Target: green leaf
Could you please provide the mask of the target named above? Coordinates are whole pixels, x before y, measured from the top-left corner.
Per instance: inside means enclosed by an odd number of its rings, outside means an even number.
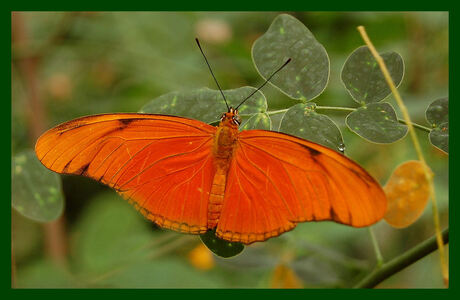
[[[285,114],[281,122],[279,131],[300,137],[313,142],[320,144],[338,151],[343,151],[343,140],[341,132],[337,126],[328,116],[321,114],[315,113],[315,105],[313,102],[308,104],[298,104],[291,107]]]
[[[122,265],[128,265],[140,261],[147,261],[146,256],[149,252],[149,248],[145,248],[156,236],[149,227],[140,213],[120,197],[113,192],[106,192],[91,200],[90,204],[83,213],[83,216],[75,226],[75,235],[73,235],[73,242],[75,254],[76,265],[78,269],[88,275],[94,275],[103,274],[117,268]]]
[[[323,46],[319,43],[305,25],[295,18],[287,14],[283,14],[276,17],[265,34],[255,41],[252,50],[252,57],[257,70],[263,78],[267,78],[290,58],[293,60],[269,81],[274,85],[291,98],[298,99],[304,101],[311,100],[318,96],[325,88],[327,84],[329,76],[329,59],[326,51]]]
[[[438,124],[447,123],[448,121],[449,108],[448,97],[444,98],[438,99],[432,102],[428,107],[425,114],[426,114],[426,118],[429,123],[434,127],[438,127],[440,125]]]
[[[436,147],[447,153],[448,153],[449,126],[448,120],[449,108],[448,97],[434,100],[428,107],[426,111],[426,117],[427,121],[431,124],[433,128],[429,135],[429,139],[432,144]]]
[[[351,113],[346,118],[346,124],[352,131],[364,138],[372,142],[379,143],[392,143],[402,138],[406,135],[408,130],[407,126],[398,122],[395,111],[389,103],[383,102],[385,103],[372,103],[362,107]]]
[[[227,109],[221,94],[219,90],[212,90],[208,88],[202,88],[194,90],[177,92],[172,92],[161,96],[154,99],[141,108],[140,113],[146,113],[165,114],[185,117],[200,120],[207,123],[213,123],[219,121],[222,115]],[[258,91],[238,109],[241,116],[252,116],[252,115],[265,112],[267,108],[267,102],[263,93]],[[229,106],[235,107],[243,101],[249,95],[256,90],[256,88],[248,86],[230,90],[224,90],[223,92],[227,99]]]
[[[213,275],[195,270],[191,267],[178,259],[166,258],[164,259],[137,263],[127,266],[118,272],[114,272],[114,274],[99,282],[97,284],[106,287],[139,288],[218,288],[225,287],[221,279]]]
[[[268,114],[266,113],[257,113],[259,114],[255,114],[243,121],[240,127],[240,130],[263,129],[266,130],[271,130],[272,126],[271,120]]]
[[[429,135],[429,139],[432,144],[443,151],[447,153],[450,151],[448,151],[449,141],[449,123],[443,123],[438,126],[432,129]]]
[[[81,286],[65,268],[49,260],[39,260],[18,268],[17,275],[17,288],[81,288]]]
[[[43,229],[41,224],[23,216],[13,209],[11,213],[11,241],[14,248],[14,257],[17,262],[21,262],[25,261],[31,257],[36,256],[37,252],[41,251],[43,242]]]
[[[379,102],[389,95],[391,91],[383,75],[377,62],[371,53],[367,46],[361,46],[352,52],[344,64],[341,75],[342,81],[348,91],[355,101],[361,104]],[[385,63],[392,78],[396,86],[399,86],[402,80],[404,72],[404,65],[402,57],[397,52],[388,52],[380,54]]]
[[[215,230],[209,230],[204,234],[200,235],[201,240],[205,244],[208,249],[218,256],[222,257],[227,258],[235,256],[240,253],[244,250],[244,245],[241,243],[231,242],[218,238],[215,234]]]
[[[41,222],[49,222],[55,220],[62,214],[64,203],[64,198],[61,186],[61,180],[59,175],[49,170],[40,163],[36,156],[34,151],[30,150],[15,155],[12,162],[12,206],[21,214],[28,218]]]

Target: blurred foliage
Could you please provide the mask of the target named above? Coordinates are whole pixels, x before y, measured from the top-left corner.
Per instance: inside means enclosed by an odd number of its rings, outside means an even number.
[[[64,197],[62,193],[61,180],[59,175],[47,169],[40,162],[36,156],[34,151],[28,150],[17,154],[13,157],[12,174],[12,206],[21,214],[33,220],[41,222],[48,222],[56,219],[62,214],[64,203]]]
[[[259,85],[263,82],[251,60],[251,45],[267,31],[278,12],[116,12],[28,12],[19,14],[23,27],[18,29],[13,26],[12,62],[12,150],[14,154],[33,147],[36,137],[32,121],[36,106],[31,105],[30,98],[37,96],[45,115],[42,130],[79,116],[111,112],[135,112],[155,98],[171,92],[184,92],[206,86],[214,89],[215,85],[194,41],[195,36],[199,38],[222,88],[226,90]],[[159,229],[146,221],[114,192],[96,183],[83,178],[64,176],[65,212],[69,253],[67,265],[56,264],[46,254],[40,225],[12,212],[13,246],[16,264],[16,287],[271,287],[275,276],[277,284],[291,282],[308,287],[348,287],[372,270],[375,259],[367,230],[353,228],[329,222],[299,224],[296,229],[277,238],[249,246],[238,256],[227,260],[212,255],[212,263],[195,249],[201,243],[198,236],[190,236]],[[378,13],[368,12],[296,12],[290,14],[306,25],[320,44],[326,49],[330,62],[329,82],[324,92],[315,99],[315,103],[324,106],[356,107],[356,103],[341,83],[341,70],[349,54],[363,43],[355,28],[363,24],[380,52],[397,51],[405,60],[405,75],[399,89],[414,122],[427,126],[425,111],[430,103],[448,95],[448,14],[443,12]],[[347,128],[341,111],[327,112],[327,116],[341,129],[347,155],[361,164],[383,184],[397,165],[416,156],[409,138],[403,138],[392,144],[372,144],[358,137]],[[405,229],[394,229],[383,221],[373,226],[385,260],[396,256],[433,234],[431,210],[429,205],[417,222]],[[417,131],[427,162],[433,172],[443,228],[448,225],[448,156],[431,145],[426,132]],[[383,283],[381,287],[442,287],[438,257],[436,252]],[[268,102],[268,111],[288,108],[299,103],[280,92],[277,88],[268,85],[262,90]],[[30,80],[20,63],[33,58],[36,89],[31,91]],[[283,114],[272,115],[272,128],[279,128]],[[395,103],[391,96],[385,101]],[[280,271],[280,265],[289,267]]]

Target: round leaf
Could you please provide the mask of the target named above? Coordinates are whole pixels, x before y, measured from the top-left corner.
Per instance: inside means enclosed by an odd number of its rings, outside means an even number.
[[[449,110],[448,103],[448,98],[442,98],[434,101],[429,105],[426,111],[426,118],[429,123],[434,127],[438,127],[439,125],[440,124],[449,122],[448,117]]]
[[[327,84],[329,76],[329,59],[326,51],[323,46],[319,43],[305,25],[295,18],[287,14],[283,14],[276,17],[265,34],[255,41],[252,50],[252,56],[256,68],[263,78],[267,78],[276,70],[286,62],[289,57],[293,60],[290,63],[270,80],[270,83],[292,98],[305,101],[310,100],[321,94]]]
[[[406,135],[408,130],[407,126],[398,122],[395,111],[389,103],[372,103],[362,107],[351,113],[346,118],[346,124],[352,131],[364,138],[372,142],[379,143],[392,143],[402,138]]]
[[[49,170],[42,165],[35,155],[34,151],[30,150],[15,155],[12,162],[12,206],[21,214],[36,221],[45,222],[49,222],[55,220],[62,214],[64,203],[61,182],[59,175]]]
[[[240,127],[240,130],[263,129],[266,130],[271,130],[272,126],[271,125],[271,120],[268,114],[266,113],[257,113],[259,114],[255,114],[243,121]]]
[[[343,140],[341,132],[335,123],[326,115],[316,113],[314,110],[315,105],[311,103],[309,104],[298,104],[291,107],[285,114],[281,122],[279,131],[300,137],[325,146],[334,149],[334,150],[344,152]]]
[[[448,153],[449,139],[449,124],[447,123],[443,123],[431,130],[429,137],[430,142],[436,147],[445,152]]]
[[[412,224],[418,219],[425,209],[429,196],[429,186],[425,176],[423,163],[417,161],[408,161],[398,166],[393,172],[384,188],[385,193],[388,201],[388,207],[384,218],[387,223],[396,228],[405,228]]]
[[[208,249],[218,256],[226,258],[232,257],[237,255],[244,250],[244,246],[242,243],[230,242],[219,238],[215,235],[215,231],[209,230],[204,234],[200,235],[201,240],[205,244]]]
[[[212,90],[208,88],[201,88],[196,90],[177,92],[172,92],[161,96],[154,99],[141,108],[140,113],[151,113],[172,115],[186,117],[196,119],[208,123],[213,123],[219,121],[222,113],[227,111],[225,103],[219,90]],[[267,102],[265,97],[261,91],[258,91],[238,109],[241,116],[251,116],[258,113],[267,111]],[[256,88],[247,86],[230,90],[224,90],[223,92],[227,99],[229,106],[235,107],[248,96],[257,89]]]
[[[367,46],[362,46],[353,51],[344,64],[341,75],[342,81],[348,91],[355,101],[361,104],[379,102],[389,95],[391,91],[383,75],[377,62],[371,53]],[[402,57],[397,52],[388,52],[380,54],[385,63],[392,78],[396,86],[400,84],[402,80],[404,72],[404,65]]]

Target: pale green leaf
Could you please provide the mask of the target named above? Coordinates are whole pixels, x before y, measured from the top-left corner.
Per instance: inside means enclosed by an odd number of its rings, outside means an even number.
[[[64,205],[64,198],[61,186],[61,180],[59,175],[49,170],[40,163],[36,156],[34,151],[29,150],[15,155],[12,162],[12,206],[21,214],[28,218],[42,222],[49,222],[58,218],[62,213]]]
[[[431,124],[433,128],[429,135],[429,139],[432,144],[436,147],[447,153],[448,153],[449,135],[449,108],[448,97],[434,100],[428,107],[426,111],[426,117],[427,121]]]
[[[266,79],[290,58],[292,59],[290,63],[270,80],[270,83],[277,87],[291,98],[307,101],[313,99],[323,92],[327,84],[329,76],[329,59],[326,51],[305,25],[291,15],[283,14],[276,17],[265,34],[255,41],[252,50],[252,55],[255,66],[262,77]]]
[[[430,142],[435,146],[443,151],[447,153],[449,152],[449,123],[443,123],[438,126],[432,129],[429,135]]]
[[[246,120],[243,119],[242,123],[239,129],[241,130],[262,129],[267,130],[271,130],[272,126],[271,125],[271,120],[268,114],[266,113],[257,113],[259,114],[255,114],[250,117],[246,117]]]
[[[200,120],[207,123],[213,123],[219,121],[222,115],[227,109],[221,94],[219,90],[212,90],[208,88],[202,88],[194,90],[177,92],[172,92],[158,97],[152,100],[139,110],[142,113],[150,113],[172,115],[190,118]],[[267,102],[265,97],[261,91],[258,91],[238,109],[241,116],[250,116],[260,113],[265,112],[267,108]],[[253,87],[246,86],[237,89],[225,90],[223,92],[228,102],[229,106],[235,107],[243,101],[249,95],[257,89]]]
[[[379,102],[389,95],[391,91],[387,83],[377,62],[371,53],[367,46],[361,46],[352,52],[344,64],[341,75],[342,81],[348,91],[355,101],[361,104]],[[400,84],[402,80],[404,72],[404,65],[402,57],[397,52],[388,52],[380,54],[396,86]]]
[[[352,131],[364,138],[372,142],[379,143],[392,143],[402,138],[406,135],[408,130],[407,126],[398,122],[395,111],[389,103],[383,102],[385,103],[371,103],[359,108],[355,111],[349,114],[346,118],[346,124]]]
[[[305,139],[325,146],[334,149],[334,150],[343,152],[344,148],[343,140],[341,132],[337,126],[328,116],[315,112],[313,103],[307,104],[298,104],[290,108],[285,114],[281,122],[279,131],[300,137]]]
[[[429,123],[434,127],[436,127],[440,125],[438,124],[447,123],[449,120],[449,106],[448,97],[444,98],[438,99],[432,102],[428,107],[426,111],[426,118]]]

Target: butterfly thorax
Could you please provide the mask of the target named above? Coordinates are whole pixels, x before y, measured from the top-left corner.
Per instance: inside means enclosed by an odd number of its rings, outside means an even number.
[[[222,163],[225,162],[228,166],[228,162],[232,155],[236,140],[237,140],[239,132],[238,128],[239,124],[237,117],[237,114],[232,111],[223,115],[220,123],[216,131],[214,139],[214,143],[213,152],[217,162],[223,159]]]

